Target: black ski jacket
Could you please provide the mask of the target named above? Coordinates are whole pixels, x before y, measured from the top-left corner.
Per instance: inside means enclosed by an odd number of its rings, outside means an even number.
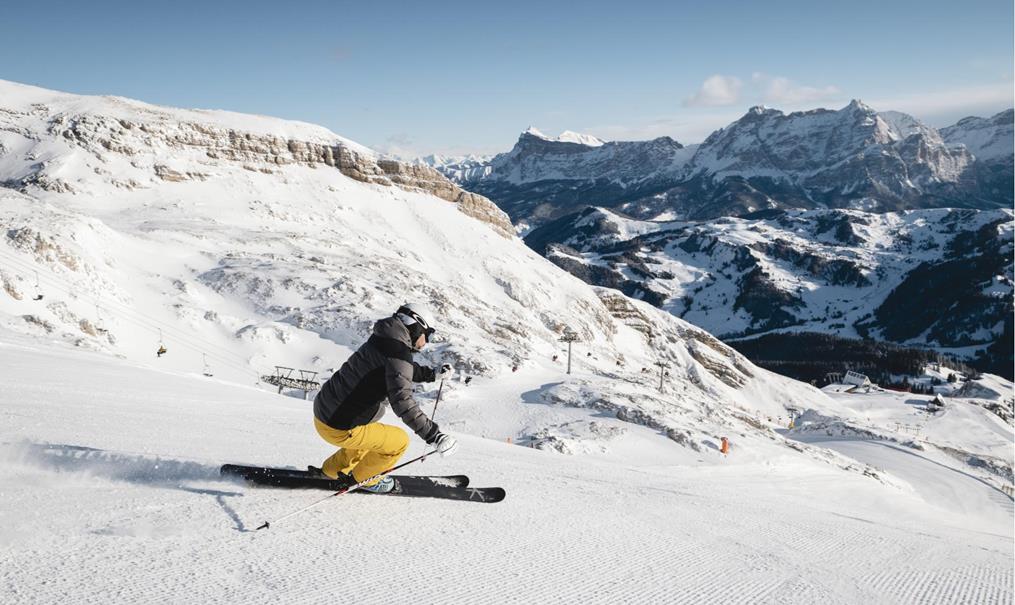
[[[385,414],[385,398],[395,412],[407,426],[428,443],[434,440],[439,431],[438,425],[429,419],[416,403],[412,394],[412,382],[434,382],[435,370],[413,363],[409,331],[398,318],[390,317],[378,321],[374,326],[372,335],[323,386],[314,401],[314,414],[317,419],[335,429],[350,429],[379,420]]]

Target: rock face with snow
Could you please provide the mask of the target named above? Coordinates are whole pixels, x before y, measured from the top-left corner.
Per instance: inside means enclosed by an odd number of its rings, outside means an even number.
[[[108,176],[108,181],[121,188],[145,188],[159,180],[173,182],[212,178],[211,167],[228,162],[248,170],[271,173],[286,165],[332,168],[353,179],[368,183],[426,192],[459,205],[462,212],[488,222],[506,236],[512,229],[506,216],[490,201],[460,188],[437,171],[426,166],[379,158],[372,151],[317,127],[301,124],[283,133],[281,121],[261,118],[244,122],[239,128],[220,117],[236,118],[226,112],[172,111],[120,98],[88,99],[2,82],[7,103],[0,115],[0,132],[8,133],[0,143],[0,151],[4,156],[4,186],[23,190],[36,189],[52,192],[78,192],[91,186],[79,177],[71,178],[57,146],[42,143],[49,139],[86,152],[96,174]],[[105,166],[122,159],[115,174]]]
[[[774,208],[857,207],[879,211],[942,206],[981,205],[960,188],[962,176],[973,161],[967,150],[948,147],[934,129],[924,126],[911,117],[892,113],[887,119],[857,100],[840,111],[818,110],[785,114],[777,110],[755,107],[735,123],[710,135],[700,146],[687,173],[688,182],[665,195],[678,214],[692,218],[709,218]]]
[[[521,134],[513,149],[509,153],[500,154],[483,163],[440,165],[431,157],[423,159],[467,189],[490,197],[516,221],[537,223],[560,216],[586,204],[607,205],[624,198],[646,196],[670,186],[691,151],[670,137],[664,137],[642,142],[603,142],[593,136],[567,132],[557,137],[549,137],[532,127]]]
[[[927,210],[880,214],[849,210],[773,211],[753,219],[727,218],[701,222],[651,222],[630,220],[605,209],[593,208],[549,223],[530,232],[525,241],[560,266],[589,283],[617,289],[663,308],[721,337],[732,338],[788,330],[870,338],[913,346],[932,347],[970,358],[978,356],[981,368],[1010,376],[1013,308],[1012,237],[1015,224],[1011,210]]]
[[[988,119],[976,117],[968,117],[961,120],[954,125],[941,129],[940,133],[943,139],[950,145],[962,144],[979,161],[991,161],[1009,159],[1015,154],[1012,143],[1013,139],[1013,121],[1015,114],[1011,108],[995,115]]]
[[[392,162],[319,127],[255,116],[161,108],[121,99],[81,97],[0,82],[0,312],[1,329],[158,364],[160,369],[196,373],[209,364],[218,378],[251,384],[276,366],[297,367],[327,378],[370,333],[371,324],[408,300],[424,301],[439,332],[418,358],[423,364],[451,363],[457,372],[483,380],[514,375],[512,367],[549,379],[564,374],[558,359],[561,335],[574,332],[585,349],[580,389],[551,383],[537,397],[549,405],[594,409],[651,428],[696,453],[719,431],[733,426],[781,449],[786,441],[767,428],[754,428],[737,417],[747,410],[775,418],[786,414],[785,406],[825,408],[829,400],[812,388],[753,366],[746,358],[699,329],[660,310],[610,290],[594,288],[567,274],[508,233],[505,216],[484,198],[461,191],[429,167]],[[639,371],[659,361],[669,364],[671,391],[659,393],[655,380]],[[815,458],[849,466],[813,452]],[[538,423],[525,431],[542,434]]]
[[[979,183],[984,195],[1011,200],[1012,184],[1015,179],[1015,150],[1013,150],[1013,110],[1009,109],[990,118],[967,117],[952,126],[941,129],[941,137],[950,145],[962,145],[976,158],[972,168],[973,175],[972,180]]]
[[[705,219],[742,215],[765,209],[857,208],[880,212],[936,207],[997,208],[1012,205],[1011,151],[1013,147],[1011,110],[987,120],[969,118],[940,132],[900,112],[878,112],[859,101],[837,111],[823,109],[789,113],[756,106],[734,123],[713,133],[702,144],[685,147],[666,137],[646,142],[587,145],[526,131],[512,150],[464,170],[445,172],[464,187],[488,196],[505,209],[516,223],[538,224],[592,205],[615,208],[637,218]]]

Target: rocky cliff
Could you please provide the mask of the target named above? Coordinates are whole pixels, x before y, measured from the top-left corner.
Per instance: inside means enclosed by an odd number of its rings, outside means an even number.
[[[589,206],[609,207],[639,219],[708,219],[774,209],[852,208],[880,212],[942,207],[986,209],[1009,207],[1013,203],[1012,150],[1012,111],[1003,112],[989,119],[969,118],[940,132],[903,113],[877,110],[855,100],[840,110],[821,109],[790,113],[756,106],[732,124],[711,134],[702,144],[685,146],[665,136],[651,141],[583,144],[580,136],[562,140],[526,130],[512,150],[484,162],[475,158],[464,164],[445,159],[433,164],[467,189],[485,194],[509,213],[516,224],[537,225]]]
[[[312,168],[332,168],[351,178],[368,183],[426,192],[458,205],[462,212],[485,222],[506,237],[514,233],[508,217],[490,201],[455,184],[431,167],[380,158],[372,151],[316,126],[267,118],[244,120],[234,113],[167,109],[115,97],[84,97],[51,92],[2,81],[4,94],[0,96],[0,150],[6,169],[4,186],[27,191],[36,188],[46,191],[72,193],[88,189],[87,182],[75,177],[65,154],[56,152],[60,144],[83,150],[87,155],[77,160],[121,188],[147,187],[153,180],[176,181],[213,179],[217,167],[225,161],[255,172],[274,173],[282,167],[296,165]]]

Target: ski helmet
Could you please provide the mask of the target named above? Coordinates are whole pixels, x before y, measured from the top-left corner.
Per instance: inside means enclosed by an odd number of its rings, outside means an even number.
[[[416,341],[420,335],[424,335],[428,343],[435,331],[423,317],[423,306],[417,303],[406,303],[399,307],[394,316],[398,318],[409,330],[412,342]]]

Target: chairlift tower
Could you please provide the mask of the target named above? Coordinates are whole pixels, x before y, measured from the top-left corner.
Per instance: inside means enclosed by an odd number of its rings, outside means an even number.
[[[571,365],[572,343],[580,340],[577,334],[569,329],[568,329],[559,340],[562,342],[566,342],[568,346],[568,355],[567,374],[571,375]]]
[[[654,364],[659,367],[659,385],[658,389],[661,393],[663,390],[663,382],[665,369],[669,367],[667,364],[661,361],[658,361]]]

